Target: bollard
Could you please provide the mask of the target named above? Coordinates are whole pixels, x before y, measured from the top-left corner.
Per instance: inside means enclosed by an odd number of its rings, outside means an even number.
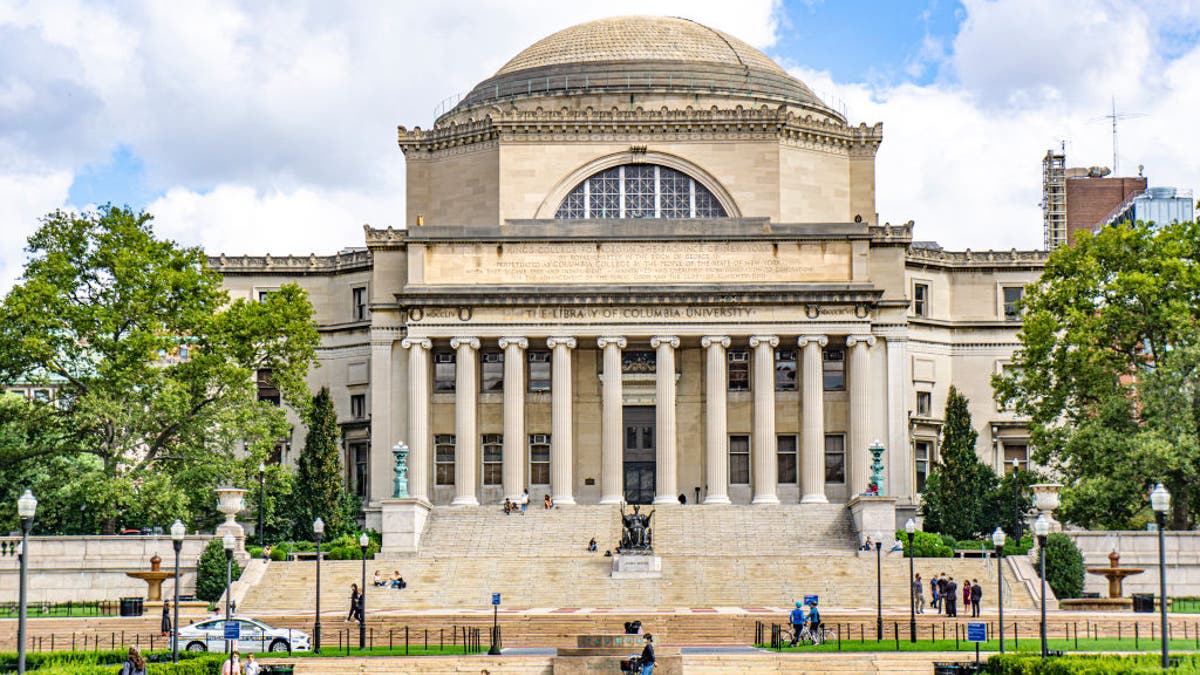
[[[427,626],[424,630],[424,649],[428,652],[429,644],[429,634]]]
[[[409,628],[406,624],[405,629],[405,656],[409,655],[409,643],[410,645],[409,636]]]

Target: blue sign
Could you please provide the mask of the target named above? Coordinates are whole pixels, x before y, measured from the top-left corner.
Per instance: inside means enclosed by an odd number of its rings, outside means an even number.
[[[803,601],[806,606],[818,603],[818,595],[805,595]]]
[[[501,604],[501,593],[492,593],[492,605],[497,606]]]
[[[240,629],[241,625],[239,621],[229,621],[224,623],[224,639],[229,640],[240,640]]]
[[[987,624],[982,622],[969,622],[967,625],[967,641],[972,642],[987,642]]]

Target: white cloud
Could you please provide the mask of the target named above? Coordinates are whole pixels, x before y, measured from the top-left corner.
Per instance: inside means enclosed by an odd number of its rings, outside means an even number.
[[[13,175],[0,172],[0,289],[8,289],[23,271],[23,251],[26,240],[35,230],[38,225],[38,219],[65,201],[72,177],[67,171],[51,171],[42,173],[29,173],[22,175]]]

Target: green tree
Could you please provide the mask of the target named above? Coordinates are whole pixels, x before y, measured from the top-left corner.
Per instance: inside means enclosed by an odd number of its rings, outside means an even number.
[[[1196,491],[1200,489],[1200,360],[1200,230],[1194,222],[1155,227],[1139,223],[1105,227],[1095,237],[1082,235],[1073,246],[1055,249],[1040,280],[1026,289],[1020,343],[1012,368],[993,379],[997,400],[1029,419],[1036,460],[1054,470],[1065,485],[1059,517],[1087,527],[1114,528],[1138,527],[1149,519],[1148,490],[1161,480],[1173,493],[1171,523],[1175,529],[1191,527],[1198,508]]]
[[[921,510],[926,531],[950,535],[956,539],[972,539],[987,535],[994,529],[995,517],[994,509],[996,474],[978,459],[975,449],[978,434],[972,426],[968,399],[951,386],[947,398],[942,441],[939,460],[930,473],[923,492]]]
[[[195,595],[198,599],[210,602],[216,602],[221,599],[225,591],[227,565],[226,556],[221,539],[213,538],[205,547],[198,562],[195,591]],[[241,569],[236,560],[232,562],[231,580],[235,581],[240,577]]]
[[[1074,598],[1080,597],[1084,586],[1086,572],[1082,553],[1068,535],[1059,532],[1048,535],[1046,549],[1046,581],[1059,599]]]
[[[34,401],[0,408],[0,466],[35,476],[60,467],[55,458],[72,458],[69,473],[55,474],[58,485],[46,495],[76,503],[54,504],[42,499],[49,513],[61,511],[57,526],[67,528],[76,514],[79,525],[113,533],[119,525],[167,525],[180,516],[192,527],[213,518],[211,489],[217,481],[243,480],[289,428],[282,408],[257,400],[256,372],[269,369],[286,402],[304,411],[309,398],[304,378],[314,362],[318,337],[306,293],[288,284],[261,302],[229,298],[202,251],[155,237],[148,214],[107,206],[91,213],[50,213],[29,240],[25,273],[0,304],[0,381],[22,381],[56,389],[56,403]],[[36,425],[11,420],[15,409]]]
[[[295,539],[309,539],[313,537],[312,524],[318,516],[326,523],[326,538],[332,539],[349,530],[354,524],[346,515],[345,502],[346,494],[342,484],[342,469],[338,442],[340,434],[332,399],[327,388],[323,387],[313,398],[308,423],[308,431],[303,450],[298,461],[297,477],[293,495],[295,519]]]

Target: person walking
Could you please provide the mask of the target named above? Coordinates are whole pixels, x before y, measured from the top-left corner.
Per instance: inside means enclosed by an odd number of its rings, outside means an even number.
[[[789,621],[793,628],[791,644],[789,645],[793,647],[797,646],[800,634],[802,631],[805,620],[805,613],[801,601],[795,601],[795,608],[789,613]]]
[[[164,601],[163,604],[163,609],[160,627],[161,634],[164,638],[172,633],[172,623],[171,619],[170,606],[168,602]]]
[[[931,580],[931,588],[932,606],[937,609],[938,614],[942,614],[942,592],[944,585],[944,579],[935,574]]]
[[[919,573],[917,573],[912,583],[914,599],[915,614],[923,614],[924,606],[923,592],[924,584]]]
[[[945,614],[948,617],[957,617],[957,599],[958,585],[951,575],[946,581],[946,584],[944,600],[946,609]]]
[[[521,514],[524,515],[526,514],[529,504],[529,492],[527,488],[526,488],[521,499],[520,504]]]
[[[348,622],[356,620],[361,621],[361,595],[356,583],[352,585],[352,591],[350,601],[350,608],[347,617],[343,622]]]
[[[234,649],[228,659],[223,662],[220,673],[223,675],[243,675],[243,668],[240,662],[240,655],[237,649]]]
[[[640,658],[641,668],[641,675],[652,675],[654,669],[656,665],[652,634],[647,633],[644,637],[646,642]]]
[[[972,586],[970,580],[964,580],[963,589],[962,587],[963,604],[966,611],[970,612],[972,607]]]
[[[983,593],[982,587],[977,580],[973,580],[971,589],[972,611],[972,617],[979,617],[981,612],[980,604]]]
[[[146,675],[146,664],[137,646],[130,646],[127,653],[127,658],[123,665],[119,675]]]
[[[261,671],[261,665],[256,661],[253,652],[247,655],[247,660],[244,667],[244,675],[260,675]]]

